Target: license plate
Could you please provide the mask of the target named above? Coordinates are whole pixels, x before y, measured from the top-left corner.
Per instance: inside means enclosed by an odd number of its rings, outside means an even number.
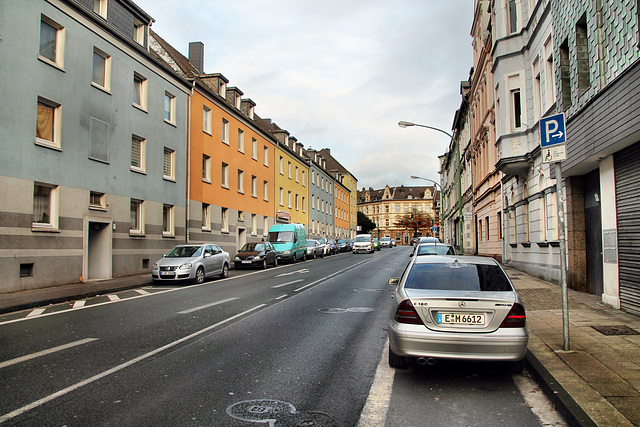
[[[172,272],[160,272],[160,274],[161,276],[174,277],[174,273]]]
[[[472,314],[450,313],[438,313],[437,320],[438,324],[457,324],[480,325],[485,325],[485,314]]]
[[[252,261],[247,260],[243,260],[242,263],[243,264],[251,264]]]

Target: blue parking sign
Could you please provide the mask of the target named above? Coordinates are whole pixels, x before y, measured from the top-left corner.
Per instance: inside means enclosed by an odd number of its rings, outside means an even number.
[[[559,144],[566,143],[565,118],[564,113],[560,113],[549,117],[541,118],[540,121],[541,147],[543,148]]]

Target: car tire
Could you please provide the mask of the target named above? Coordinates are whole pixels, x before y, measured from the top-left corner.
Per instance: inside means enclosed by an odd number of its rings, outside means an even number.
[[[273,267],[277,267],[278,266],[278,262],[277,257],[274,257]]]
[[[196,284],[200,284],[204,283],[205,277],[205,272],[203,267],[199,267],[196,272],[195,278],[195,282]]]
[[[262,264],[262,269],[266,269],[267,268],[267,264],[266,259],[263,259]]]
[[[306,254],[306,250],[303,254],[302,259],[303,262],[307,260]]]
[[[295,264],[297,262],[296,255],[294,252],[292,259],[292,263]]]
[[[228,277],[229,275],[229,267],[227,263],[224,263],[223,266],[222,270],[220,274],[220,278],[223,279]]]
[[[396,354],[392,351],[390,347],[389,348],[389,355],[388,362],[390,367],[400,369],[406,369],[408,366],[407,358],[403,356],[400,356]]]
[[[314,260],[317,259],[317,254],[314,249],[313,258]]]

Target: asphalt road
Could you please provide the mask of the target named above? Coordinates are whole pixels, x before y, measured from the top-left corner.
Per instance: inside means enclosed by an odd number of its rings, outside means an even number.
[[[73,304],[63,304],[41,311],[30,311],[0,317],[0,422],[9,425],[138,425],[250,426],[257,423],[278,426],[356,426],[379,366],[387,367],[382,359],[386,341],[386,319],[391,301],[391,289],[386,283],[389,276],[399,276],[408,260],[409,248],[394,248],[367,255],[344,254],[265,270],[233,272],[230,278],[187,287],[152,286]],[[451,366],[445,364],[396,372],[388,402],[387,425],[540,425],[508,374],[496,366],[466,364]]]

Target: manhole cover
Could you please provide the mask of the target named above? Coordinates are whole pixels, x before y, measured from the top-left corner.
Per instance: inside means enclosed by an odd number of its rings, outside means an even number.
[[[608,336],[625,335],[640,335],[638,331],[632,329],[625,325],[614,325],[610,326],[590,326],[595,330],[603,334]]]
[[[298,412],[296,408],[290,403],[274,400],[264,399],[262,400],[254,400],[239,402],[227,408],[227,414],[233,418],[239,420],[257,424],[268,424],[269,426],[296,427],[308,426],[309,427],[337,427],[338,425],[334,419],[325,413],[314,411],[308,411]]]

